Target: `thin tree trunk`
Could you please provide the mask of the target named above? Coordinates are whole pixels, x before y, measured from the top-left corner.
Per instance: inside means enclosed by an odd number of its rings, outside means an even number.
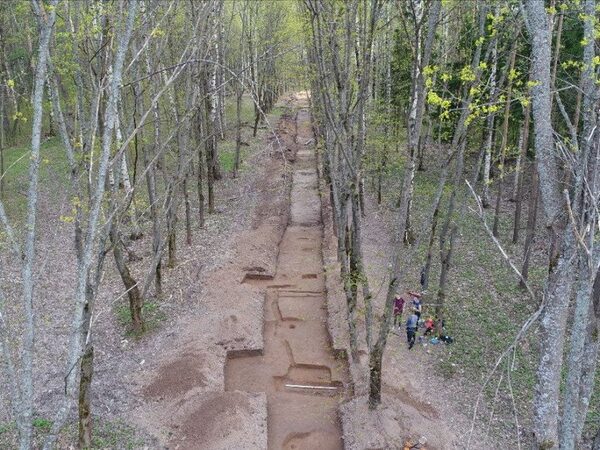
[[[495,114],[489,114],[486,120],[485,141],[484,150],[485,156],[484,156],[483,179],[483,184],[481,198],[483,207],[487,209],[490,205],[489,198],[489,190],[491,182],[492,150],[494,146],[494,138],[495,132],[494,128]]]
[[[523,280],[528,281],[528,276],[532,246],[535,236],[536,227],[539,191],[537,171],[534,163],[532,166],[531,184],[532,182],[531,192],[529,200],[526,237],[524,247],[524,256],[523,265],[521,270],[522,280],[520,280],[519,285],[523,290],[526,286]]]
[[[189,196],[188,183],[189,173],[186,173],[183,183],[183,189],[185,206],[186,230],[186,242],[188,246],[192,244],[192,226],[191,207],[190,194]]]
[[[34,268],[36,256],[37,206],[43,109],[44,89],[46,82],[48,52],[50,40],[56,17],[56,10],[57,0],[48,3],[51,7],[49,13],[44,10],[45,6],[39,0],[33,3],[40,28],[40,33],[37,56],[38,60],[35,75],[35,83],[32,98],[33,112],[30,161],[28,177],[29,183],[27,195],[27,211],[23,252],[22,281],[23,285],[22,298],[24,313],[24,335],[21,353],[21,373],[20,386],[22,398],[22,404],[18,408],[16,420],[19,431],[19,444],[21,450],[29,450],[32,442],[32,429],[34,392],[33,387],[33,366],[35,335],[34,310]]]
[[[214,192],[215,170],[215,155],[214,146],[216,140],[213,117],[213,106],[212,99],[210,95],[210,88],[208,84],[208,80],[205,78],[205,93],[204,97],[205,109],[203,116],[204,119],[203,124],[205,148],[207,181],[208,203],[208,213],[212,215],[215,211]]]
[[[424,5],[419,1],[414,1],[415,18],[418,22],[415,43],[416,58],[413,67],[410,107],[407,119],[408,131],[408,160],[403,182],[402,198],[400,202],[400,208],[405,210],[406,230],[404,238],[406,243],[410,242],[412,233],[410,223],[411,209],[414,186],[414,180],[418,151],[421,144],[421,133],[425,104],[424,76],[423,71],[430,61],[435,33],[441,8],[441,0],[431,2],[427,25],[427,35],[424,41],[420,32],[424,23],[422,16]]]
[[[161,251],[162,243],[162,239],[160,225],[160,220],[157,195],[156,190],[156,169],[158,169],[161,159],[159,156],[154,163],[154,158],[150,158],[148,154],[147,146],[143,146],[144,162],[145,167],[147,167],[146,176],[148,191],[148,197],[150,205],[150,209],[153,225],[153,255],[157,255]],[[154,103],[152,107],[154,123],[154,142],[153,149],[155,155],[162,154],[160,135],[160,112],[158,103]],[[162,262],[159,258],[155,268],[155,275],[154,279],[156,292],[157,297],[162,297]],[[152,72],[152,61],[149,53],[146,59],[146,67],[148,75],[151,76]],[[158,91],[157,85],[154,90]]]
[[[506,151],[508,140],[508,130],[513,82],[513,77],[509,76],[508,79],[508,83],[502,131],[502,137],[500,155],[500,174],[497,186],[496,201],[493,228],[493,233],[494,237],[498,237],[500,218],[500,208],[502,199],[503,191],[506,156]],[[515,40],[511,52],[508,73],[511,74],[514,69],[517,50],[517,40]]]
[[[380,161],[378,166],[377,179],[377,200],[379,206],[382,202],[382,190],[384,174],[386,169],[387,161],[387,144],[388,143],[384,144],[383,153],[380,158]]]
[[[492,152],[494,146],[495,130],[495,112],[490,112],[486,118],[485,139],[485,152],[483,176],[483,184],[481,198],[483,208],[487,208],[490,206],[489,199],[489,191],[491,182]],[[497,72],[498,53],[497,50],[497,37],[494,37],[494,43],[492,49],[492,65],[490,77],[491,101],[495,102],[497,98],[499,90],[496,78]]]
[[[204,135],[204,122],[202,116],[202,108],[198,108],[196,115],[196,135],[198,159],[197,189],[199,207],[198,214],[198,223],[200,228],[203,228],[205,223],[205,202],[203,182],[204,162],[204,157],[203,146],[201,140]]]
[[[221,176],[220,165],[218,155],[218,135],[222,132],[219,128],[219,94],[217,84],[218,68],[218,64],[210,64],[210,73],[207,80],[209,84],[207,90],[210,107],[207,104],[208,121],[210,125],[208,128],[207,138],[211,141],[211,164],[210,168],[213,180],[220,180]],[[219,37],[221,26],[222,2],[215,2],[213,8],[213,38],[214,42],[211,47],[211,56],[214,61],[219,61]],[[214,213],[214,204],[211,208],[210,193],[209,195],[209,213]]]
[[[526,163],[529,137],[530,111],[529,105],[524,109],[525,119],[522,131],[522,137],[520,151],[519,163],[515,173],[517,180],[516,184],[517,188],[514,197],[516,202],[512,240],[513,244],[517,244],[519,240],[519,235],[521,223],[521,219],[524,176],[525,171],[523,169]],[[533,190],[532,190],[530,195],[534,195]]]
[[[91,343],[87,345],[81,361],[78,409],[79,413],[79,432],[78,449],[88,449],[92,447],[92,425],[91,402],[91,392],[93,373],[94,347]]]
[[[3,200],[4,196],[4,191],[5,183],[4,176],[5,172],[4,167],[4,151],[6,147],[5,134],[5,101],[4,86],[0,86],[0,196]]]
[[[235,156],[233,168],[233,178],[237,178],[240,165],[241,147],[241,110],[243,94],[243,90],[241,86],[237,86],[236,91],[236,141]]]
[[[426,259],[426,261],[421,275],[422,287],[424,291],[428,289],[429,285],[429,281],[430,275],[433,252],[433,248],[435,240],[436,230],[438,222],[439,212],[439,204],[436,204],[434,209],[431,228],[428,244]]]
[[[137,282],[133,278],[125,260],[123,253],[122,243],[119,234],[116,222],[119,220],[115,218],[111,227],[110,236],[116,266],[127,293],[129,301],[130,315],[132,322],[132,329],[137,335],[145,330],[145,326],[142,315],[143,300],[140,293]]]

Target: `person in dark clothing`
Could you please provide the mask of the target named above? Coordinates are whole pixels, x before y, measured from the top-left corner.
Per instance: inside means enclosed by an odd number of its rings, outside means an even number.
[[[421,295],[417,293],[413,292],[409,292],[412,298],[412,308],[413,312],[417,315],[417,319],[420,319],[422,311]]]
[[[409,317],[406,323],[407,338],[409,351],[414,345],[416,336],[416,332],[418,323],[418,318],[416,314],[412,313]]]
[[[397,295],[395,299],[394,306],[394,326],[396,327],[400,327],[402,320],[402,315],[405,302],[404,298],[402,296],[398,295]]]

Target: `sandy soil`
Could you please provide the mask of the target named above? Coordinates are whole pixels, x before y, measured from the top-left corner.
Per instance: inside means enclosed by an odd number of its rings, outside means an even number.
[[[266,392],[268,401],[268,449],[342,449],[343,445],[337,405],[351,393],[345,361],[337,358],[331,346],[331,340],[327,331],[323,271],[321,257],[321,241],[322,231],[314,147],[301,144],[294,164],[290,208],[290,220],[281,242],[276,275],[269,280],[264,274],[247,274],[245,282],[266,288],[265,304],[264,347],[252,355],[230,351],[225,373],[226,391],[238,390],[248,392]],[[307,104],[302,101],[298,116],[298,141],[308,143],[311,131]]]
[[[159,445],[175,449],[230,449],[235,448],[262,449],[267,447],[267,396],[264,391],[227,389],[225,366],[228,355],[249,355],[263,349],[264,290],[254,283],[243,282],[248,273],[257,278],[270,278],[276,271],[279,246],[288,218],[290,176],[289,161],[284,167],[281,163],[281,153],[276,151],[271,158],[263,162],[262,178],[256,187],[263,192],[251,215],[248,228],[236,232],[228,243],[227,257],[221,267],[211,272],[203,282],[205,290],[197,299],[204,313],[182,318],[173,328],[178,334],[163,349],[164,356],[146,373],[139,393],[144,402],[128,414],[137,425],[158,438]],[[285,152],[291,160],[295,152],[294,116],[283,117],[278,129],[279,137],[285,146]]]

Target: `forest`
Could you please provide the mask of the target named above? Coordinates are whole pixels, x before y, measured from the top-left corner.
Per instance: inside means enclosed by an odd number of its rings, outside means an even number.
[[[600,139],[600,3],[595,0],[1,0],[0,5],[0,449],[471,449],[600,450],[600,387],[597,374],[600,340]]]

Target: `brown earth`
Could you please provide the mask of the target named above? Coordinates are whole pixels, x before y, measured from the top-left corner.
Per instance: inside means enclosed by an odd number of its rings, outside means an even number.
[[[316,162],[313,148],[305,146],[297,152],[293,169],[290,222],[284,234],[280,247],[276,274],[272,276],[263,273],[245,277],[246,282],[266,289],[265,301],[264,348],[251,355],[230,352],[225,370],[225,389],[229,391],[266,392],[268,416],[268,449],[342,449],[343,445],[337,405],[349,394],[348,376],[344,359],[336,358],[326,326],[326,317],[323,270],[320,252],[322,231]],[[298,141],[310,142],[310,120],[305,103],[298,103],[302,108],[297,115]]]
[[[227,174],[218,184],[216,213],[208,216],[205,227],[200,230],[194,225],[192,246],[186,243],[183,229],[178,235],[178,261],[175,268],[164,268],[164,297],[147,299],[156,311],[150,330],[142,337],[131,336],[119,319],[121,308],[126,308],[127,300],[111,257],[107,258],[105,273],[96,307],[94,326],[95,356],[92,404],[96,430],[100,430],[103,423],[134,425],[136,430],[127,429],[122,435],[138,445],[143,441],[151,448],[163,448],[169,444],[173,430],[181,428],[186,421],[177,421],[177,414],[169,415],[169,409],[185,411],[191,397],[206,400],[210,392],[223,392],[223,369],[226,352],[230,349],[262,347],[262,296],[259,288],[239,284],[247,267],[274,272],[280,238],[287,222],[290,180],[289,163],[284,163],[281,150],[268,143],[272,129],[262,129],[253,141],[250,129],[243,128],[243,139],[250,143],[239,178],[233,179]],[[62,185],[58,182],[41,188],[38,253],[39,285],[35,306],[37,317],[35,372],[35,416],[50,420],[63,395],[62,373],[64,369],[72,305],[74,262],[72,225],[60,220],[60,215],[68,215],[71,205]],[[18,296],[19,271],[7,260],[1,281],[7,286],[7,313],[18,337],[20,312]],[[142,239],[126,243],[136,259],[131,262],[132,274],[141,280],[151,257],[151,233],[147,232]],[[293,113],[289,116],[284,115],[280,125],[272,123],[283,144],[283,154],[291,156],[293,148],[294,113],[292,97],[285,97],[277,106]],[[0,426],[10,423],[7,383],[0,370]],[[239,411],[245,415],[260,415],[260,407],[266,400],[259,395],[248,395],[248,409]],[[262,448],[261,432],[266,446],[266,430],[246,429],[250,448]],[[0,433],[0,448],[15,448],[17,435],[13,428]],[[72,430],[61,438],[58,448],[69,448],[74,440]],[[225,441],[220,448],[232,448],[245,440]],[[230,392],[222,398],[233,397]],[[169,404],[162,412],[162,404]]]
[[[467,417],[453,407],[452,392],[426,366],[423,356],[405,349],[404,335],[391,336],[384,363],[383,403],[375,412],[367,409],[367,350],[362,348],[360,360],[347,362],[348,341],[345,308],[335,256],[335,242],[331,229],[331,212],[328,202],[329,196],[316,169],[309,116],[302,98],[294,101],[300,109],[296,117],[288,116],[279,124],[290,164],[291,196],[288,216],[278,222],[267,195],[262,198],[253,221],[254,230],[242,232],[234,241],[234,253],[244,260],[228,261],[225,269],[215,271],[207,280],[208,291],[201,299],[208,304],[207,317],[189,321],[174,347],[176,353],[155,368],[142,391],[146,396],[146,404],[136,410],[136,422],[157,435],[165,447],[182,449],[401,449],[408,443],[422,449],[463,449],[470,424]],[[387,230],[377,227],[378,211],[368,210],[365,226],[365,252],[369,274],[378,284],[388,244]],[[475,436],[481,448],[495,448],[476,427]],[[269,241],[271,259],[266,263],[263,245],[256,246],[260,239]],[[187,361],[194,358],[199,369],[193,369]],[[269,229],[264,222],[280,225]]]
[[[220,213],[210,217],[206,228],[196,233],[192,247],[187,247],[181,232],[179,263],[165,278],[166,297],[158,305],[168,318],[139,342],[125,335],[115,319],[114,308],[123,288],[110,263],[97,318],[97,366],[94,381],[94,413],[101,418],[121,418],[142,430],[150,448],[189,449],[254,449],[401,448],[406,441],[416,442],[425,436],[427,449],[463,449],[470,422],[452,400],[453,391],[427,367],[427,358],[405,349],[405,337],[391,335],[384,363],[382,407],[372,413],[366,407],[366,350],[362,358],[347,365],[345,356],[348,345],[345,307],[336,259],[329,196],[317,174],[306,97],[302,93],[283,100],[299,112],[284,116],[276,128],[282,149],[273,138],[263,151],[249,157],[250,169],[237,180],[227,180],[221,188]],[[46,293],[39,302],[39,322],[51,324],[41,330],[35,364],[42,375],[35,382],[41,412],[51,411],[61,393],[60,372],[67,327],[58,326],[69,302],[70,268],[63,263],[69,255],[57,260],[47,256],[64,251],[73,236],[67,224],[57,224],[58,213],[68,212],[69,202],[64,200],[64,207],[55,209],[56,218],[42,222],[54,238],[43,240],[44,269],[57,276],[44,282]],[[367,269],[376,289],[387,264],[385,257],[389,234],[378,212],[369,201],[364,236]],[[131,249],[146,259],[147,240],[132,243]],[[479,448],[498,448],[481,437]],[[308,386],[312,389],[284,386],[288,384]],[[143,269],[134,266],[136,277]],[[8,400],[0,393],[2,405]]]
[[[343,445],[338,406],[351,392],[343,353],[334,353],[327,327],[321,247],[322,230],[316,161],[310,144],[312,136],[306,98],[298,99],[299,114],[283,119],[278,129],[290,159],[295,161],[291,168],[291,196],[289,218],[266,196],[257,209],[253,229],[242,233],[235,241],[234,253],[241,258],[229,261],[225,269],[215,271],[207,280],[208,291],[202,300],[210,304],[206,319],[196,318],[178,326],[181,336],[173,346],[177,350],[147,375],[147,385],[140,390],[146,403],[132,412],[137,423],[156,436],[165,447],[185,449],[206,448],[341,449]],[[270,260],[265,260],[261,242],[268,241],[272,251],[274,238],[281,239]],[[289,223],[282,234],[282,216]]]
[[[139,391],[145,402],[129,413],[140,427],[157,438],[162,448],[197,449],[265,448],[267,444],[267,419],[266,396],[261,392],[225,392],[224,366],[228,354],[246,354],[263,347],[263,293],[259,287],[242,282],[247,274],[275,274],[279,242],[287,222],[290,179],[289,163],[282,164],[281,152],[274,146],[271,155],[263,154],[262,171],[258,185],[253,187],[260,194],[248,222],[248,226],[232,235],[227,248],[227,255],[222,266],[210,272],[203,281],[204,291],[196,300],[203,313],[180,319],[173,327],[178,334],[167,344],[171,354],[158,360],[152,369],[145,374],[143,385]],[[285,155],[289,157],[295,145],[293,133],[295,114],[282,117],[277,132]],[[166,346],[160,353],[169,353]]]

